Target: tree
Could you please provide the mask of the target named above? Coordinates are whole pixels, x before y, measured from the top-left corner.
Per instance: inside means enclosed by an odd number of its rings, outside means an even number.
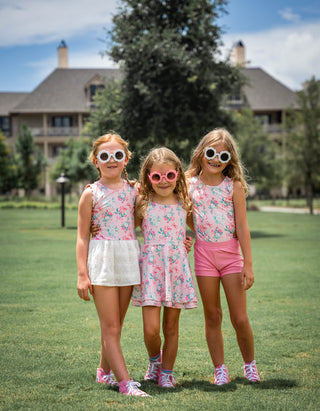
[[[121,123],[120,124],[121,108],[120,100],[121,94],[121,81],[109,81],[106,85],[105,89],[100,90],[94,97],[94,106],[90,112],[89,120],[86,124],[86,131],[90,136],[93,141],[100,136],[107,133],[110,130],[114,130],[120,133],[120,129]]]
[[[46,161],[44,155],[36,145],[34,141],[34,137],[26,125],[22,125],[15,147],[16,147],[16,155],[18,178],[18,187],[25,189],[27,197],[31,194],[31,190],[36,189],[39,183],[38,179],[41,172],[46,165]]]
[[[5,137],[0,130],[0,193],[6,193],[17,186],[17,167],[14,161],[14,158],[12,154],[12,150],[7,143]]]
[[[313,76],[310,80],[305,83],[305,87],[297,93],[300,110],[299,112],[291,110],[287,110],[286,121],[286,127],[288,134],[286,163],[290,174],[289,167],[297,171],[305,187],[307,198],[307,204],[312,215],[313,213],[313,200],[316,188],[319,184],[320,166],[319,160],[320,156],[320,80],[316,80]]]
[[[276,159],[276,154],[275,145],[264,131],[260,120],[255,117],[253,111],[249,109],[242,109],[241,112],[234,112],[233,114],[236,125],[234,134],[241,154],[242,161],[248,174],[248,180],[249,184],[254,184],[259,191],[264,191],[269,189],[278,185],[281,180],[279,172],[279,160]]]
[[[91,142],[87,139],[81,138],[76,140],[70,137],[65,144],[65,147],[60,151],[58,159],[52,171],[51,176],[54,179],[58,178],[62,172],[70,180],[71,184],[83,181],[94,181],[98,175],[97,171],[93,165],[89,160],[89,156],[91,148]]]
[[[237,69],[218,59],[221,31],[215,21],[219,15],[225,12],[226,0],[121,0],[118,14],[113,19],[114,27],[111,33],[112,46],[109,50],[110,56],[121,65],[124,75],[122,93],[122,122],[121,130],[125,138],[129,140],[138,156],[155,145],[165,145],[171,148],[182,158],[189,159],[190,151],[200,137],[214,127],[223,126],[231,128],[232,123],[229,114],[220,108],[223,96],[231,91],[240,77]]]

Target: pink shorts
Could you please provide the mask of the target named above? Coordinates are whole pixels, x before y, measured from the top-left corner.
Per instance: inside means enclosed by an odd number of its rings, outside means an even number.
[[[211,242],[201,241],[197,239],[194,246],[194,257],[195,275],[198,276],[221,277],[227,274],[234,273],[240,273],[243,266],[243,258],[240,249],[239,241],[236,237],[230,240],[222,242]]]

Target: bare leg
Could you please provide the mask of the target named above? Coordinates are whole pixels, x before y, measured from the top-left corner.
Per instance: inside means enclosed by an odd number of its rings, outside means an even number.
[[[223,338],[221,329],[222,317],[222,312],[220,298],[220,278],[218,277],[197,276],[197,280],[204,308],[205,324],[206,338],[208,347],[214,366],[217,367],[224,364],[224,357]]]
[[[222,277],[222,282],[227,300],[228,303],[231,321],[236,333],[238,343],[244,362],[248,363],[254,360],[254,339],[252,329],[248,318],[246,304],[246,292],[241,284],[240,274],[229,274]]]
[[[164,307],[163,323],[163,327],[164,341],[162,361],[162,368],[168,370],[172,370],[175,362],[178,350],[179,329],[179,325],[180,309]]]
[[[144,334],[144,339],[148,354],[151,357],[157,356],[159,353],[161,348],[160,325],[160,315],[161,307],[148,306],[144,306],[142,309],[143,318]]]
[[[118,381],[126,380],[127,382],[130,378],[126,366],[120,344],[121,329],[122,325],[120,312],[125,312],[124,308],[120,308],[120,303],[121,299],[120,296],[123,287],[114,287],[94,286],[94,300],[100,321],[103,357],[108,365],[113,371]]]
[[[121,332],[124,320],[130,301],[132,293],[132,286],[126,286],[124,287],[119,287],[119,304],[120,312],[119,310],[120,316],[120,328],[121,326],[120,334],[122,333]],[[102,368],[107,374],[111,369],[106,359],[106,355],[103,354],[103,344],[101,347],[101,351],[99,368]]]

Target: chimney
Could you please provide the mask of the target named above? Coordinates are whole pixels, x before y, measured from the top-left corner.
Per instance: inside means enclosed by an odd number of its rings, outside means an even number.
[[[64,40],[63,39],[58,47],[58,68],[68,68],[68,49],[66,44]]]
[[[234,44],[234,45],[232,49],[231,58],[231,63],[235,66],[239,66],[244,67],[245,65],[245,47],[242,41],[241,40]]]

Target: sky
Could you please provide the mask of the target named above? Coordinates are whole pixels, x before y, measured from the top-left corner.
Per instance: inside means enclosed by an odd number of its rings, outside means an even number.
[[[57,66],[57,48],[63,39],[68,46],[69,68],[115,68],[114,64],[103,52],[106,48],[106,33],[112,26],[112,16],[117,13],[118,0],[0,0],[0,92],[32,92]],[[224,33],[222,37],[223,45],[221,49],[222,56],[226,56],[230,51],[234,43],[240,40],[245,44],[247,67],[259,67],[293,90],[300,90],[303,82],[314,76],[320,80],[320,0],[229,0],[227,8],[228,14],[219,18],[217,22],[223,29]]]

